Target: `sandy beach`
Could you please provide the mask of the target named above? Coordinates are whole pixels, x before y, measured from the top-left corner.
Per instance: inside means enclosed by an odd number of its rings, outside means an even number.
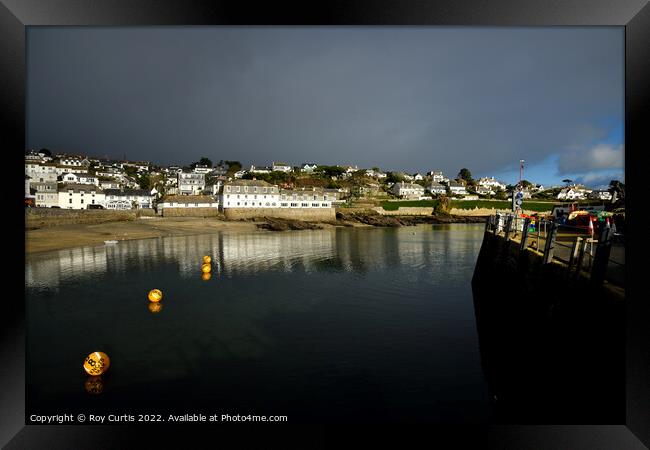
[[[70,224],[26,230],[26,236],[25,249],[28,254],[81,246],[102,244],[106,240],[128,240],[181,235],[188,235],[212,233],[220,231],[237,232],[263,232],[252,222],[226,221],[209,218],[184,217],[164,218],[154,217],[156,218],[140,218],[132,221],[110,222],[95,224]]]

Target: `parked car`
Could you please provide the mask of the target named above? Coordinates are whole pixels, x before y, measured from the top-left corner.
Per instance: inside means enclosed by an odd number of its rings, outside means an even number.
[[[101,205],[97,204],[88,204],[87,207],[87,209],[103,209],[105,208]]]

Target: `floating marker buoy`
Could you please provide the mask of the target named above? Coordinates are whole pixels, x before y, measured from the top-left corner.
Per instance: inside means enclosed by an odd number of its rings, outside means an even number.
[[[206,272],[202,273],[201,277],[203,281],[207,281],[211,279],[211,273],[209,272]]]
[[[104,389],[104,383],[101,376],[91,376],[85,381],[84,386],[85,391],[89,394],[96,395],[101,394]]]
[[[155,302],[150,302],[148,306],[149,311],[152,313],[159,313],[162,309],[163,305],[161,303]]]
[[[203,273],[207,273],[211,272],[211,265],[209,264],[203,264],[201,268],[201,270]]]
[[[161,301],[163,296],[162,292],[158,289],[152,289],[148,294],[148,299],[152,302],[157,302]]]
[[[211,263],[211,257],[209,256],[204,256],[203,258],[203,262],[208,264]]]
[[[103,352],[96,351],[90,354],[85,358],[83,366],[84,370],[91,376],[97,376],[102,374],[106,372],[110,365],[110,360],[107,354]]]

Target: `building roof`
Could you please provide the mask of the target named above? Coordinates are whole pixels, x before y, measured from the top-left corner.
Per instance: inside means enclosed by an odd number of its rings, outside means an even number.
[[[217,201],[213,197],[209,196],[201,195],[170,195],[163,198],[162,202],[188,203],[214,203]]]
[[[411,188],[424,189],[424,187],[416,183],[408,183],[402,182],[398,182],[394,184],[399,188],[403,188],[401,187],[407,188]]]
[[[152,196],[148,190],[140,189],[106,189],[103,191],[106,195],[121,196]]]
[[[238,179],[240,180],[235,180],[226,182],[225,185],[228,186],[255,186],[267,187],[271,187],[275,186],[263,180],[248,180]]]
[[[93,191],[101,193],[105,193],[101,188],[94,186],[96,185],[80,184],[70,183],[62,186],[59,190],[61,192],[72,190],[76,192],[84,191],[85,192]]]

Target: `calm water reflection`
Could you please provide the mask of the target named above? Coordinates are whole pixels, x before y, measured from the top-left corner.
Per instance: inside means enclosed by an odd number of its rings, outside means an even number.
[[[241,414],[287,414],[290,421],[384,421],[484,422],[489,419],[488,395],[481,369],[470,282],[483,235],[483,224],[406,227],[395,229],[339,229],[159,238],[58,251],[27,258],[26,281],[28,325],[28,406],[32,412],[60,411],[62,403],[75,410],[115,413],[164,412],[197,412]],[[99,349],[111,355],[111,366],[99,395],[88,395],[81,366],[84,355]],[[161,310],[151,311],[145,294],[154,287],[165,292]],[[201,280],[200,266],[203,255],[211,255],[214,268],[210,281]]]

